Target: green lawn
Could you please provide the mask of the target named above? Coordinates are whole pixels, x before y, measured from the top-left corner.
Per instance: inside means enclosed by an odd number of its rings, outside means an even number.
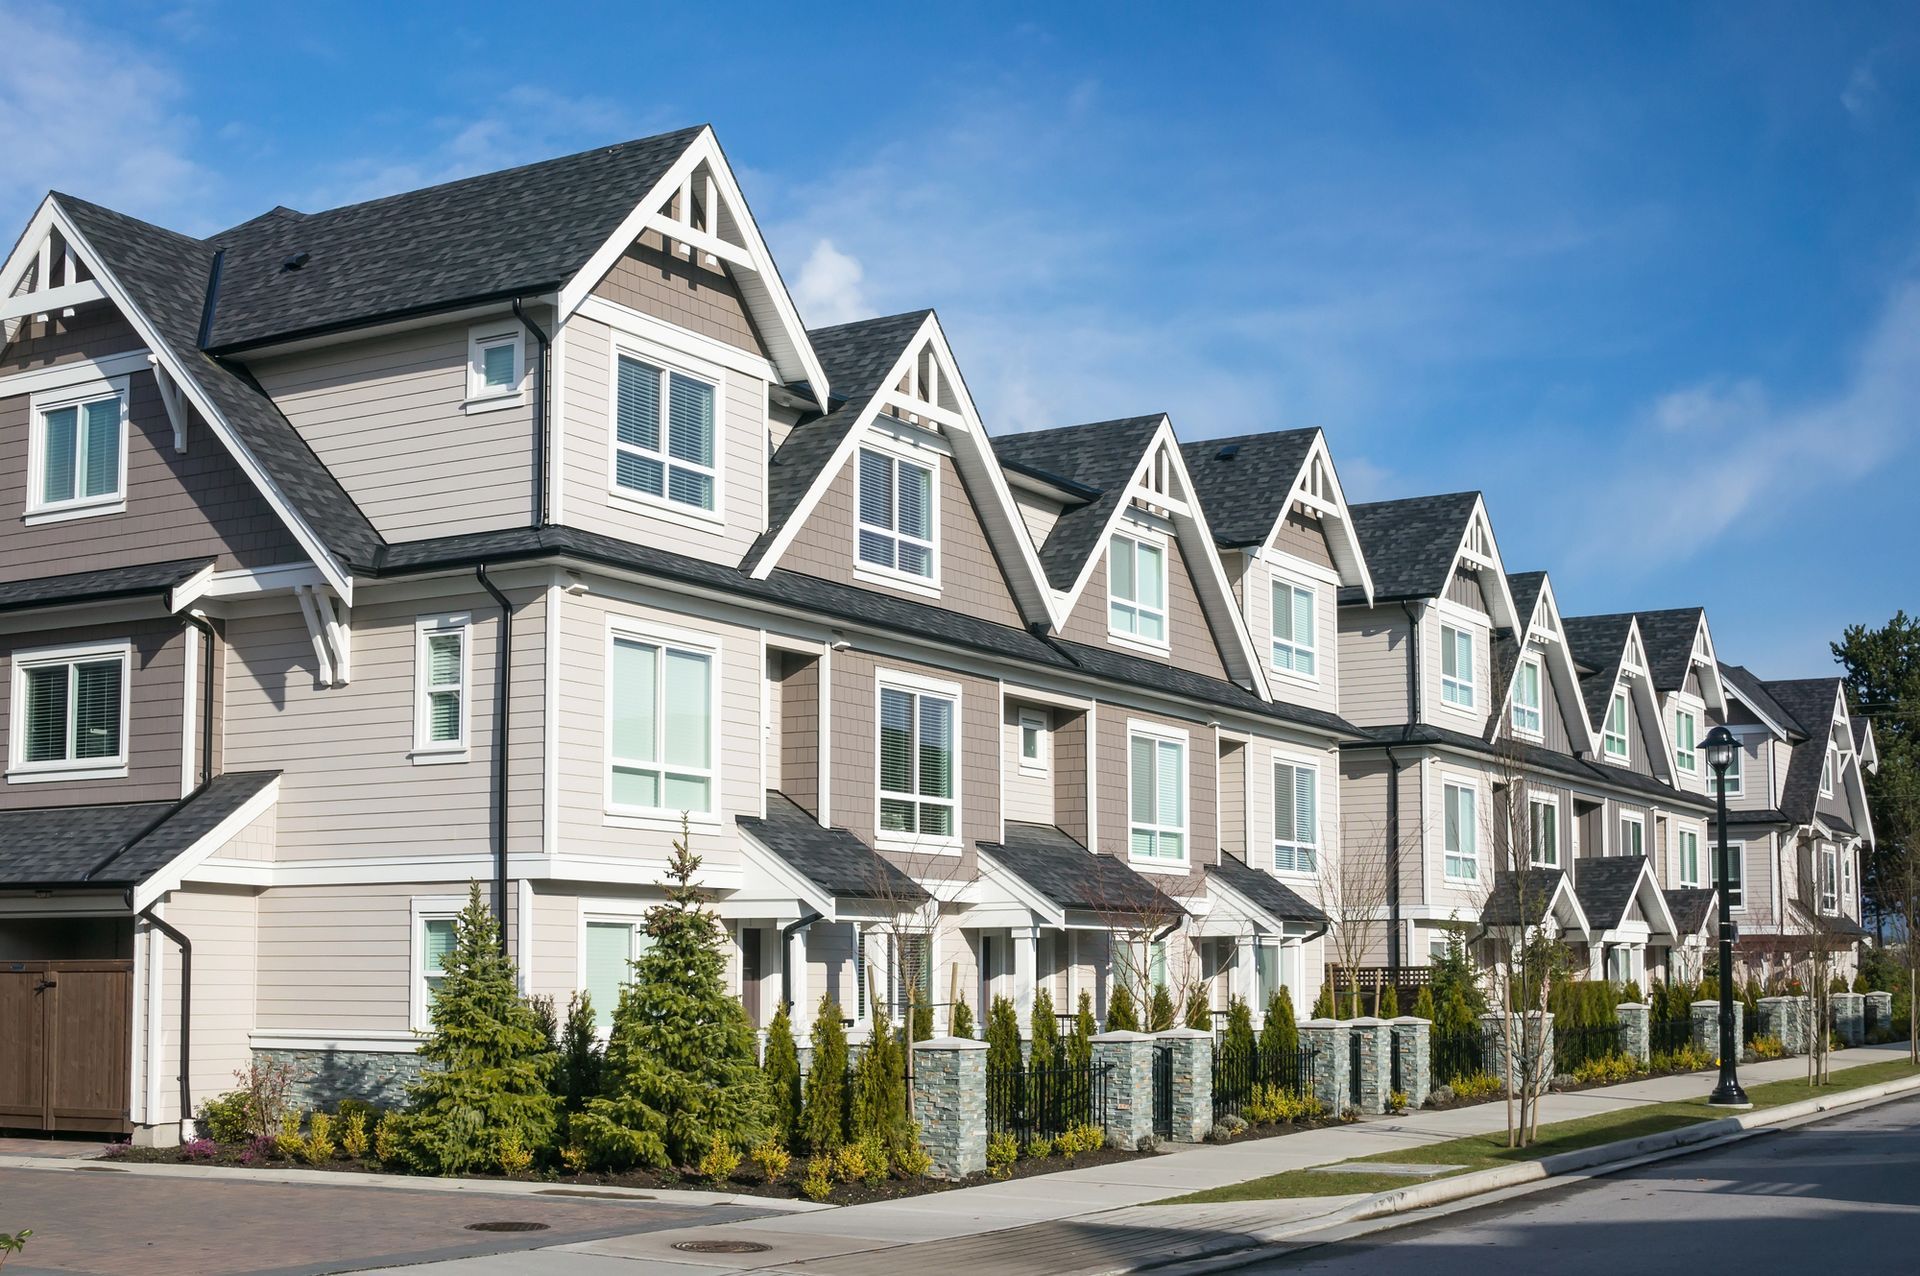
[[[1630,1140],[1726,1116],[1701,1100],[1667,1103],[1542,1125],[1538,1141],[1524,1149],[1507,1148],[1505,1131],[1406,1148],[1355,1159],[1350,1165],[1371,1161],[1453,1165],[1461,1167],[1434,1177],[1445,1177],[1515,1162],[1534,1160],[1610,1142]],[[1384,1192],[1423,1181],[1403,1175],[1336,1173],[1307,1168],[1174,1198],[1164,1204],[1231,1202]],[[1766,1108],[1918,1075],[1920,1071],[1904,1059],[1833,1070],[1829,1084],[1812,1088],[1802,1080],[1789,1080],[1748,1087],[1748,1094],[1756,1108]]]

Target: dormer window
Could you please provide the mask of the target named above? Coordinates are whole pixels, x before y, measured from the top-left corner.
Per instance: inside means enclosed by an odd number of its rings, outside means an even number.
[[[1511,711],[1511,725],[1517,734],[1537,739],[1543,735],[1543,720],[1541,690],[1542,665],[1538,658],[1528,657],[1522,660],[1516,672]]]
[[[1117,532],[1110,542],[1109,567],[1109,628],[1112,635],[1160,646],[1167,644],[1166,585],[1165,545]]]
[[[1628,698],[1626,692],[1616,690],[1610,700],[1603,731],[1603,752],[1608,760],[1625,762],[1631,759],[1627,724],[1628,718]]]
[[[856,534],[856,553],[859,564],[885,572],[930,581],[935,573],[934,473],[932,467],[870,448],[861,448],[859,455],[858,527]]]
[[[671,371],[623,353],[616,358],[616,433],[613,477],[617,492],[685,509],[715,511],[718,482],[715,460],[715,384],[677,371]]]
[[[1834,795],[1835,751],[1830,744],[1823,760],[1820,783],[1820,796],[1830,798]]]
[[[125,377],[71,387],[34,396],[30,408],[34,424],[31,436],[27,514],[30,522],[37,516],[53,519],[116,512],[125,508],[125,464],[127,444],[127,393]]]
[[[1698,735],[1698,719],[1692,710],[1676,709],[1675,724],[1675,756],[1677,769],[1689,775],[1698,773],[1697,739]]]
[[[1471,631],[1444,624],[1441,630],[1442,699],[1445,703],[1465,709],[1471,709],[1475,706],[1474,641]]]
[[[1272,590],[1272,662],[1275,670],[1309,679],[1317,678],[1316,639],[1316,594],[1313,589],[1283,581],[1275,581]]]
[[[523,373],[523,347],[522,330],[515,324],[474,327],[469,333],[468,387],[465,408],[470,412],[510,406],[518,402]]]

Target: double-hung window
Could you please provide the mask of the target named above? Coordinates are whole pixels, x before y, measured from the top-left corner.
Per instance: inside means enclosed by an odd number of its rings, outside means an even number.
[[[457,910],[451,900],[435,899],[424,909],[416,902],[413,917],[413,979],[410,1013],[412,1026],[420,1031],[430,1027],[433,998],[445,981],[447,964],[455,949]]]
[[[1614,854],[1625,856],[1644,855],[1644,819],[1637,815],[1622,814],[1619,823],[1619,841]]]
[[[17,779],[59,776],[82,776],[126,767],[127,682],[131,648],[125,643],[13,653],[10,775]]]
[[[1744,842],[1729,842],[1727,846],[1727,858],[1720,879],[1725,885],[1726,897],[1730,908],[1742,908],[1744,900]]]
[[[1162,646],[1167,643],[1167,620],[1166,549],[1164,545],[1117,532],[1111,539],[1109,558],[1109,626],[1111,634]]]
[[[955,743],[956,697],[927,690],[882,684],[879,689],[879,828],[881,833],[948,842],[958,837],[955,803]]]
[[[52,517],[66,513],[107,512],[124,505],[128,397],[124,378],[35,395],[31,402],[32,429],[27,514]]]
[[[616,358],[616,424],[614,478],[617,489],[685,508],[715,511],[718,481],[716,466],[716,387],[712,382],[669,370],[624,353]]]
[[[866,447],[859,451],[856,551],[859,564],[928,581],[934,577],[936,561],[934,471],[930,466]]]
[[[668,814],[709,814],[713,809],[713,782],[715,653],[711,650],[616,633],[612,638],[608,692],[610,737],[608,796],[609,809],[617,813]]]
[[[1131,858],[1142,860],[1184,862],[1187,858],[1187,790],[1186,741],[1136,730],[1129,735],[1129,845]]]
[[[1630,759],[1628,728],[1628,697],[1624,691],[1615,691],[1610,700],[1603,728],[1603,752],[1607,758],[1622,761]]]
[[[1827,843],[1819,847],[1819,906],[1823,913],[1834,913],[1838,906],[1837,881],[1837,850],[1833,844]]]
[[[1522,660],[1516,672],[1511,709],[1511,724],[1516,733],[1534,738],[1542,737],[1543,730],[1542,697],[1542,666],[1538,658],[1528,657]]]
[[[1832,797],[1834,793],[1834,773],[1835,751],[1830,745],[1823,760],[1820,783],[1820,796],[1825,797]]]
[[[1557,867],[1560,859],[1559,815],[1560,807],[1558,799],[1551,797],[1529,797],[1530,864],[1543,867]]]
[[[1310,678],[1317,677],[1316,646],[1316,595],[1313,589],[1283,581],[1275,581],[1272,590],[1272,662],[1275,670]]]
[[[1696,774],[1699,766],[1697,747],[1698,729],[1698,718],[1690,709],[1676,709],[1675,724],[1675,759],[1678,770],[1689,775]]]
[[[1313,766],[1277,761],[1274,770],[1274,869],[1281,872],[1313,873],[1317,871],[1318,821],[1318,770]]]
[[[1444,874],[1450,880],[1472,882],[1478,880],[1478,841],[1477,796],[1475,790],[1467,786],[1448,782],[1443,786],[1444,842]]]
[[[522,330],[514,323],[501,326],[479,327],[470,330],[467,405],[469,411],[492,406],[504,406],[516,402],[522,379]]]
[[[1842,899],[1848,902],[1854,901],[1853,872],[1853,859],[1851,853],[1840,855],[1841,889]]]
[[[1449,625],[1442,625],[1441,632],[1442,699],[1445,703],[1466,709],[1472,709],[1475,703],[1474,642],[1472,632]]]
[[[1716,775],[1710,779],[1709,787],[1731,797],[1743,795],[1743,745],[1731,751],[1729,764],[1723,776]]]
[[[415,754],[458,754],[468,748],[468,691],[470,667],[469,652],[470,622],[466,615],[424,618],[416,622],[416,704],[414,746]]]
[[[1699,832],[1693,829],[1681,828],[1677,830],[1677,873],[1681,887],[1699,887],[1701,883],[1700,877]]]
[[[582,986],[590,999],[596,1026],[603,1033],[609,1030],[623,989],[634,980],[633,964],[646,951],[650,942],[642,923],[633,919],[610,917],[586,919],[582,939]]]

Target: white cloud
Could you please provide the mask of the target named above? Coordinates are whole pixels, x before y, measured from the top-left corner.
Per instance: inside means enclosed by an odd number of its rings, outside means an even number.
[[[1870,65],[1863,63],[1854,67],[1840,96],[1841,105],[1856,122],[1865,122],[1871,113],[1875,100],[1879,96],[1880,85]]]
[[[805,322],[811,327],[830,326],[869,316],[873,313],[862,286],[864,272],[858,259],[839,250],[831,240],[823,238],[817,241],[801,267],[792,290],[795,302]]]

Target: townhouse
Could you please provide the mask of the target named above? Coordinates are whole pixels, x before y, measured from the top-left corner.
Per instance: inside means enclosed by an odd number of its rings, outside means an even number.
[[[1594,973],[1653,975],[1685,937],[1674,892],[1693,891],[1706,788],[1669,745],[1720,712],[1725,672],[1702,641],[1671,659],[1677,622],[1562,621],[1545,576],[1508,577],[1477,495],[1349,507],[1325,435],[1306,429],[1182,443],[1164,414],[993,436],[933,311],[805,329],[711,129],[690,129],[312,215],[283,208],[198,240],[56,192],[45,199],[0,272],[0,504],[0,733],[0,1126],[120,1130],[164,1140],[252,1059],[293,1063],[313,1096],[394,1095],[407,1078],[467,884],[483,883],[530,996],[591,995],[604,1023],[643,935],[672,841],[687,837],[729,941],[729,980],[756,1024],[788,1004],[802,1033],[826,996],[859,1034],[923,1004],[1056,1003],[1162,983],[1217,1010],[1285,988],[1302,1008],[1320,991],[1331,925],[1373,926],[1380,965],[1418,967],[1451,929],[1477,934],[1500,878],[1494,811],[1526,797],[1528,862],[1551,877],[1554,915],[1591,947]],[[1759,759],[1805,746],[1812,707],[1788,690],[1795,712],[1725,699]],[[1858,852],[1866,812],[1826,799],[1815,827]],[[1352,908],[1353,863],[1372,864],[1392,886],[1375,912]],[[1834,773],[1857,792],[1859,755],[1843,708],[1819,731],[1848,746]]]

